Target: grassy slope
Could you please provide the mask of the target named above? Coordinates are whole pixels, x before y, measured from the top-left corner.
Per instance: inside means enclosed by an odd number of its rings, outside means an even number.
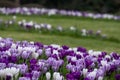
[[[82,46],[88,49],[100,50],[109,52],[113,52],[112,51],[120,53],[120,44],[112,42],[103,41],[92,39],[73,38],[71,37],[61,36],[49,35],[45,35],[38,33],[22,32],[16,31],[15,28],[16,30],[15,26],[13,30],[13,28],[8,30],[2,31],[4,30],[0,30],[0,36],[5,37],[11,37],[15,39],[16,40],[22,40],[37,41],[41,42],[45,44],[54,44],[52,43],[63,45],[67,45],[71,46],[71,47]],[[102,33],[104,33],[108,35],[109,36],[114,36],[116,38],[120,39],[120,25],[119,21],[107,20],[97,20],[81,18],[72,17],[68,17],[54,16],[50,17],[44,16],[34,16],[36,15],[30,16],[19,16],[21,15],[17,16],[17,20],[20,20],[25,19],[29,21],[31,20],[36,22],[43,23],[49,23],[55,26],[56,26],[60,25],[64,27],[69,27],[73,25],[77,26],[79,29],[83,29],[83,28],[87,29],[91,29],[95,31],[98,30],[102,30]],[[0,18],[3,18],[4,20],[11,19],[12,16],[10,16],[0,15]]]

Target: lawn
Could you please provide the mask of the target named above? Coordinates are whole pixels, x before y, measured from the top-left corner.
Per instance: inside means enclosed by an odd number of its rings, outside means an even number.
[[[98,50],[102,51],[111,52],[116,52],[120,53],[120,43],[106,41],[94,39],[84,38],[77,38],[66,36],[50,35],[46,34],[42,34],[34,32],[30,33],[32,32],[19,31],[19,27],[18,29],[16,25],[14,26],[9,28],[5,30],[0,30],[0,36],[3,37],[10,37],[14,39],[15,40],[23,40],[34,41],[38,41],[45,44],[52,44],[67,45],[71,47],[75,47],[80,46],[84,47],[88,49]],[[107,36],[113,37],[119,39],[120,41],[120,21],[108,20],[99,19],[95,20],[88,18],[81,18],[73,17],[67,16],[69,17],[63,16],[58,16],[60,15],[54,16],[49,16],[49,17],[45,15],[43,16],[33,15],[31,16],[17,15],[17,20],[20,20],[25,19],[29,21],[34,21],[40,23],[48,23],[54,25],[52,26],[56,26],[60,25],[66,28],[70,27],[71,26],[75,26],[80,29],[85,29],[97,31],[95,30],[99,30],[103,31],[101,32],[108,35]],[[0,18],[7,20],[12,18],[12,15],[0,15]]]

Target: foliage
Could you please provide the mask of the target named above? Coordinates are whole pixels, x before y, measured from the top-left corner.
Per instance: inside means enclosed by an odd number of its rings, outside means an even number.
[[[0,1],[0,7],[16,7],[16,4],[12,4],[14,3],[10,1]]]
[[[115,12],[119,11],[120,8],[119,7],[120,4],[118,0],[37,0],[35,1],[31,0],[31,2],[36,2],[37,4],[37,2],[49,8],[52,8],[65,9],[77,10],[90,11],[100,12],[104,13],[108,12],[112,13],[110,12]],[[27,0],[26,0],[27,2],[29,1]],[[21,2],[23,2],[22,0]]]
[[[32,4],[30,3],[34,4],[38,4],[44,6],[48,8],[54,8],[72,10],[78,10],[87,11],[91,11],[105,13],[115,13],[119,12],[120,8],[119,5],[120,7],[120,1],[118,0],[11,0],[12,2],[15,1],[17,5],[20,4],[22,5],[27,4]],[[11,1],[9,0],[4,0],[7,1]],[[8,4],[3,5],[5,6]]]

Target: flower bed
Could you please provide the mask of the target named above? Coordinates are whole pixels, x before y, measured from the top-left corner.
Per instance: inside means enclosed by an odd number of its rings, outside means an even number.
[[[35,31],[39,33],[48,34],[61,35],[75,37],[79,38],[80,37],[92,38],[105,39],[107,38],[107,35],[106,34],[102,34],[101,30],[97,30],[96,32],[92,30],[82,29],[81,30],[74,26],[70,26],[70,28],[65,28],[61,26],[57,25],[59,26],[56,26],[56,27],[50,24],[46,23],[39,23],[31,21],[27,21],[24,19],[20,21],[17,22],[16,19],[14,19],[3,21],[2,19],[0,20],[1,28],[9,27],[10,25],[10,27],[16,25],[14,24],[18,24],[15,26],[18,26],[18,28],[22,28],[23,30],[30,31]]]
[[[24,7],[22,8],[0,8],[0,13],[4,14],[8,14],[6,15],[11,14],[15,14],[30,15],[34,14],[37,15],[49,15],[47,16],[53,15],[57,15],[58,13],[58,15],[73,16],[82,17],[86,17],[96,19],[102,18],[103,19],[109,19],[120,20],[120,16],[117,16],[109,14],[104,14],[96,13],[98,14],[92,13],[78,11],[74,11],[64,10],[53,9],[39,8],[28,8]]]
[[[86,50],[85,48],[81,47],[71,48],[67,46],[64,45],[62,46],[54,44],[48,45],[41,44],[40,42],[36,42],[30,41],[32,42],[24,41],[14,41],[13,39],[9,38],[0,38],[0,76],[1,80],[5,80],[3,79],[10,80],[102,80],[106,79],[108,80],[112,80],[116,78],[116,80],[119,80],[120,74],[120,55],[116,53],[112,52],[113,53],[108,54],[105,52],[100,51]]]

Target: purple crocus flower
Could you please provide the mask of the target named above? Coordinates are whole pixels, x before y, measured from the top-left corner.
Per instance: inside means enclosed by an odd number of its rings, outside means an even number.
[[[19,77],[19,80],[32,80],[28,77]]]
[[[34,45],[40,47],[38,48],[43,48],[43,44],[39,42],[35,42]]]
[[[73,75],[69,73],[66,75],[67,80],[75,80],[74,77],[75,76],[71,76]]]
[[[111,57],[115,59],[119,59],[119,55],[116,53],[111,53]]]
[[[85,61],[86,67],[90,67],[92,64],[93,63],[92,59],[89,59],[85,58]]]
[[[115,80],[120,80],[120,74],[116,74],[115,76]]]
[[[78,51],[85,53],[87,50],[86,49],[82,47],[78,47],[77,50]]]
[[[40,66],[37,64],[30,64],[29,72],[30,71],[31,72],[33,70],[38,70],[39,72],[40,68],[42,70]]]
[[[6,80],[11,80],[13,78],[9,75],[7,75],[6,78]]]
[[[55,60],[52,65],[52,69],[55,71],[58,71],[60,67],[61,65],[62,67],[63,61],[64,60]]]
[[[4,63],[0,63],[0,70],[5,68],[6,66],[6,64]]]
[[[31,59],[30,62],[30,64],[36,64],[37,63],[37,59]]]
[[[36,51],[38,52],[37,53],[40,55],[42,55],[43,51],[44,50],[40,49]]]
[[[32,74],[30,73],[25,73],[24,76],[26,80],[27,78],[31,80],[32,76]]]
[[[45,53],[47,57],[51,56],[52,52],[52,49],[51,48],[47,48],[46,50],[45,48]]]
[[[102,52],[101,55],[103,57],[105,57],[106,54],[107,56],[107,52]]]
[[[17,62],[17,57],[13,56],[10,56],[9,59],[9,61],[14,63]]]
[[[59,54],[58,54],[61,59],[65,58],[67,54],[66,51],[61,49],[62,50],[58,50]]]
[[[67,80],[80,80],[81,74],[80,72],[73,72],[66,75]]]
[[[40,72],[36,71],[32,71],[32,80],[38,80],[40,76]]]
[[[92,30],[88,30],[87,33],[89,35],[93,35],[93,31]]]
[[[22,65],[18,65],[19,69],[20,69],[20,73],[23,74],[25,74],[26,73],[28,69],[28,65],[24,64],[20,64]]]
[[[63,45],[62,47],[63,49],[68,50],[70,48],[67,46]]]
[[[7,57],[4,57],[0,59],[1,64],[2,63],[6,63],[4,64],[8,65],[9,61]]]
[[[98,78],[102,76],[102,78],[105,74],[105,71],[102,69],[98,69],[96,75],[97,79]]]
[[[25,59],[29,58],[31,53],[32,52],[24,51],[21,53],[22,58]]]
[[[83,79],[86,80],[90,80],[92,79],[86,78]]]
[[[54,59],[58,60],[58,58],[57,54],[51,54],[51,57],[55,58]]]
[[[19,65],[12,63],[8,63],[7,67],[17,67]]]

